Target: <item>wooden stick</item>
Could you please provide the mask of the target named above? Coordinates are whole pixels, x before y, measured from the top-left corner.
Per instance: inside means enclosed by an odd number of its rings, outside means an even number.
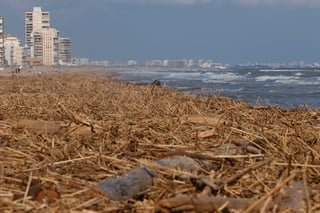
[[[229,159],[246,158],[264,157],[266,157],[266,155],[262,154],[243,155],[219,155],[213,156],[205,154],[195,153],[191,153],[186,151],[180,150],[176,151],[171,151],[166,153],[167,156],[180,155],[188,156],[189,157],[198,159],[203,160],[216,160],[220,161],[227,158]]]
[[[60,161],[52,163],[53,166],[59,165],[61,164],[72,163],[76,161],[80,161],[90,159],[98,156],[94,155],[94,156],[90,156],[78,158],[68,160],[62,161]]]
[[[33,175],[33,174],[32,170],[30,173],[28,182],[27,187],[24,194],[23,201],[23,203],[24,205],[27,199],[31,184]]]
[[[197,212],[215,212],[220,209],[227,208],[234,210],[238,210],[239,211],[244,209],[251,204],[254,200],[247,198],[231,198],[221,197],[217,196],[217,197],[212,196],[206,197],[208,196],[202,196],[198,197],[190,195],[183,195],[181,194],[169,199],[165,199],[160,201],[156,204],[156,212],[168,212],[180,210],[185,210]],[[257,206],[256,210],[261,207]]]
[[[260,204],[273,194],[278,191],[288,182],[294,178],[296,174],[292,174],[292,175],[288,177],[283,181],[277,184],[277,186],[266,194],[267,195],[262,196],[259,200],[256,201],[248,207],[245,211],[245,212],[249,212],[252,211]]]
[[[81,117],[75,113],[65,107],[63,104],[59,103],[58,105],[66,114],[69,118],[77,123],[80,123],[92,128],[92,131],[95,132],[97,131],[94,129],[104,129],[101,126],[93,124],[90,122],[83,119],[81,119]]]
[[[235,182],[244,175],[249,172],[253,170],[261,167],[265,165],[270,163],[272,160],[272,158],[269,158],[265,160],[254,164],[249,166],[246,168],[237,173],[224,182],[222,183],[225,184],[231,184]]]
[[[284,163],[276,162],[272,164],[275,164],[273,165],[284,166],[290,166],[288,165],[295,167],[300,167],[319,169],[320,167],[320,165],[314,165],[304,164],[300,164],[296,163],[294,164]]]

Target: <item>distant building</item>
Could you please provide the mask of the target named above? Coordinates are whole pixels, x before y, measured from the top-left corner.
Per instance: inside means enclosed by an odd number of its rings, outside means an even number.
[[[2,16],[0,16],[0,66],[3,66],[4,64],[4,25]]]
[[[36,44],[34,42],[32,34],[34,35],[35,33],[44,28],[50,28],[50,13],[48,12],[43,12],[41,8],[42,7],[34,7],[32,12],[25,12],[25,36],[26,54],[27,58],[32,57],[34,57],[33,52],[34,54],[34,49]]]
[[[92,61],[91,60],[90,65],[97,66],[101,66],[105,67],[109,66],[109,61],[105,60],[101,61]]]
[[[208,60],[200,59],[198,63],[198,66],[205,69],[206,69],[223,70],[227,68],[228,67],[230,66],[228,64],[224,64],[217,62],[213,62],[212,60]]]
[[[164,64],[166,64],[163,66],[173,67],[177,67],[181,68],[184,67],[188,67],[188,61],[187,59],[184,59],[180,60],[165,60]]]
[[[192,67],[196,65],[195,64],[193,59],[189,59],[187,65],[188,67]]]
[[[151,66],[155,67],[159,66],[163,66],[163,61],[161,60],[148,60],[146,61],[145,62],[145,66]]]
[[[200,67],[207,61],[204,59],[199,59],[198,62],[198,66],[200,66]]]
[[[161,60],[153,60],[153,66],[163,66],[163,61]]]
[[[72,60],[71,51],[71,38],[60,38],[60,32],[56,29],[50,27],[50,13],[42,11],[41,7],[34,7],[32,12],[25,12],[25,52],[26,60],[32,65],[56,65],[60,64],[63,65],[67,64],[71,64]]]
[[[294,67],[303,67],[305,65],[304,61],[291,61],[293,62],[289,62],[287,65],[287,66]]]
[[[9,35],[5,35],[4,40],[4,53],[5,63],[10,66],[14,66],[17,65],[21,66],[23,63],[23,48],[21,45],[21,41],[17,38]]]
[[[31,59],[44,65],[57,65],[59,62],[59,31],[53,28],[44,28],[39,30],[38,30],[31,33],[31,40],[33,44],[33,46],[31,49],[31,55],[30,59]]]
[[[145,62],[145,66],[153,66],[153,61],[151,60],[146,60]]]
[[[59,64],[62,65],[67,65],[71,64],[72,60],[71,45],[71,39],[69,38],[59,38]]]
[[[210,60],[204,61],[206,60],[199,62],[199,67],[204,68],[211,68],[211,65],[212,61]]]
[[[89,65],[89,59],[87,58],[80,58],[79,60],[79,64],[80,66],[84,66]]]
[[[59,31],[53,28],[42,28],[44,29],[40,30],[40,33],[42,33],[43,43],[42,42],[43,54],[43,62],[42,60],[43,65],[57,65],[59,62],[59,39],[60,35]]]
[[[80,64],[80,58],[72,58],[71,61],[71,65],[74,66],[79,66]]]
[[[129,66],[136,66],[137,65],[137,61],[133,60],[129,60],[127,64]]]

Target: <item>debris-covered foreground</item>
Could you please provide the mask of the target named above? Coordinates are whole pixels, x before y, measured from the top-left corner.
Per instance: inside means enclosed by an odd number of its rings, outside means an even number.
[[[184,95],[178,92],[153,85],[133,85],[110,80],[106,73],[89,73],[82,73],[0,77],[0,212],[50,211],[91,212],[123,211],[152,212],[249,212],[292,212],[313,212],[320,211],[320,110],[310,108],[284,109],[274,106],[251,106],[241,102],[235,102],[227,98],[218,96],[204,97]]]

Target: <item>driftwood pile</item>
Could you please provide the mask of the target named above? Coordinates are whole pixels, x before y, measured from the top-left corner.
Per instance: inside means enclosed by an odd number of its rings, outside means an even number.
[[[0,77],[0,212],[7,212],[151,212],[320,212],[320,110],[308,106],[292,109],[285,109],[275,106],[252,106],[220,96],[199,96],[187,95],[156,85],[134,85],[119,81],[112,80],[107,72],[85,72],[79,73]]]

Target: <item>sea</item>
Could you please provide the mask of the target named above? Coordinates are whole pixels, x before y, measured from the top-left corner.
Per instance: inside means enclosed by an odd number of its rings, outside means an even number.
[[[138,68],[132,68],[124,69],[118,72],[118,78],[137,84],[149,84],[158,79],[164,87],[168,87],[176,89],[184,93],[200,95],[211,95],[218,94],[229,97],[235,100],[240,100],[252,105],[266,106],[275,105],[286,108],[307,107],[320,108],[320,68],[270,68],[240,67],[232,67],[225,69],[214,70],[206,69],[150,68],[140,67]]]

